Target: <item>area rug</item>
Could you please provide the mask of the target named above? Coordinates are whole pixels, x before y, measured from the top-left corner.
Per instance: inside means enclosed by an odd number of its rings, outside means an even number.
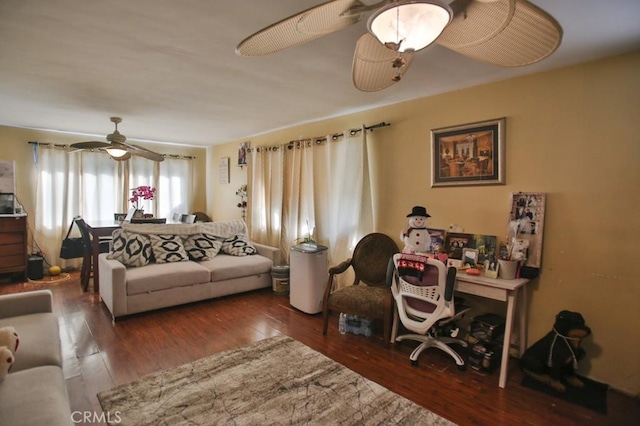
[[[566,392],[559,392],[547,385],[533,379],[525,375],[522,384],[525,387],[551,395],[564,400],[590,409],[601,414],[607,414],[607,397],[608,385],[592,380],[579,375],[580,380],[586,385],[582,388],[578,388],[567,386]]]
[[[114,425],[206,425],[223,424],[246,425],[339,425],[361,425],[365,424],[388,425],[454,425],[451,422],[367,379],[308,347],[288,337],[278,336],[236,349],[227,351],[169,370],[142,378],[138,381],[101,392],[98,397],[106,418]]]

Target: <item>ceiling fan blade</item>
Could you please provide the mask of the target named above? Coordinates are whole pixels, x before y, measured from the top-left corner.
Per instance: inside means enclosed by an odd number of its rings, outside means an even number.
[[[414,52],[406,52],[404,53],[396,52],[384,46],[371,34],[367,32],[359,38],[355,49],[352,72],[353,82],[356,88],[362,91],[369,92],[382,90],[401,80],[412,61],[414,56]]]
[[[139,146],[127,143],[123,144],[127,149],[128,153],[146,158],[153,161],[160,162],[164,161],[164,156],[155,152]]]
[[[557,49],[562,39],[562,29],[557,21],[549,14],[526,0],[497,0],[488,2],[476,0],[467,5],[461,12],[457,14],[438,39],[438,43],[468,57],[498,65],[512,67],[528,65],[544,59]],[[455,9],[455,1],[451,6]]]
[[[364,6],[359,0],[333,0],[306,10],[276,23],[257,32],[243,40],[236,48],[236,54],[243,56],[262,56],[270,54],[308,42],[320,37],[347,27],[358,22],[361,16],[360,14],[352,14],[342,15],[355,7]]]
[[[110,144],[106,142],[94,141],[87,141],[85,142],[80,142],[71,144],[70,147],[74,150],[96,149],[105,148],[110,146]]]

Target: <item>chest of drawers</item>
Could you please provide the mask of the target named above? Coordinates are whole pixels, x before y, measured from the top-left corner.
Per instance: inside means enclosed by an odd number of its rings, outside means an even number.
[[[7,215],[5,216],[0,216],[0,274],[21,272],[26,280],[27,264],[27,216],[20,216]]]

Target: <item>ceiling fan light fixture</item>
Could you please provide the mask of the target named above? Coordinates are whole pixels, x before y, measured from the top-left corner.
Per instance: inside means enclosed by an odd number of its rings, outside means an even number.
[[[106,148],[107,153],[111,156],[115,158],[119,158],[125,156],[128,152],[127,150],[118,148]]]
[[[393,50],[401,52],[421,50],[434,42],[451,20],[453,14],[451,8],[446,4],[438,0],[428,1],[398,1],[381,8],[371,15],[368,22],[368,29],[382,44]]]

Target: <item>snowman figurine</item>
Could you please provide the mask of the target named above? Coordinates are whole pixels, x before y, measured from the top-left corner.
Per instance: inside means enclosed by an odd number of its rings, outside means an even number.
[[[419,206],[414,206],[410,214],[407,215],[409,227],[406,232],[402,233],[401,238],[404,243],[403,253],[408,253],[425,254],[431,252],[431,238],[426,226],[427,219],[431,216],[427,212],[425,207]]]

